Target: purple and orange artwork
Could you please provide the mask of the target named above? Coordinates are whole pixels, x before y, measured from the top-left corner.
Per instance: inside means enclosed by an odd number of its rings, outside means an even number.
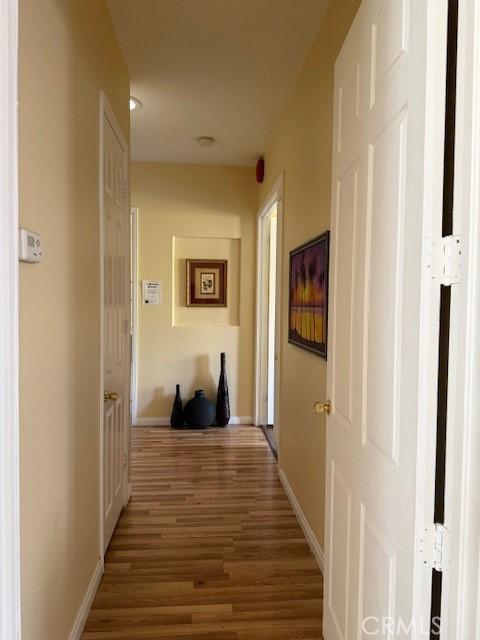
[[[329,231],[290,252],[290,293],[289,316],[289,342],[314,352],[326,359],[327,355],[328,297]]]

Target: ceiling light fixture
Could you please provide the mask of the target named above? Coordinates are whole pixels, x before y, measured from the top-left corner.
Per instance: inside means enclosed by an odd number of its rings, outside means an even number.
[[[142,107],[142,103],[136,98],[132,96],[131,95],[129,101],[129,105],[130,111],[133,111],[138,110]]]
[[[199,146],[204,147],[210,147],[214,145],[216,141],[214,137],[208,136],[202,136],[197,138],[197,142]]]

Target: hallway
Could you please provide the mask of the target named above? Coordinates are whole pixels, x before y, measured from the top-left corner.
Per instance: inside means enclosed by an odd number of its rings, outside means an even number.
[[[154,638],[194,640],[293,640],[321,638],[323,579],[278,479],[276,463],[260,430],[250,425],[203,431],[175,431],[165,428],[136,428],[132,430],[132,456],[131,465],[132,499],[120,519],[106,556],[105,572],[82,636],[84,640],[115,638]]]

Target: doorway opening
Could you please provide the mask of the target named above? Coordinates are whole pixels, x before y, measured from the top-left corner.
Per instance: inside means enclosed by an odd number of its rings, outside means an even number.
[[[281,197],[282,181],[278,180],[269,197],[260,211],[258,219],[257,284],[257,344],[255,405],[255,424],[261,427],[275,455],[279,448],[279,381],[280,311],[281,245]]]
[[[138,256],[137,252],[138,244],[138,208],[132,207],[130,211],[130,332],[131,364],[130,406],[130,426],[136,426],[137,422],[137,399],[138,377],[138,342],[137,338],[138,332]]]

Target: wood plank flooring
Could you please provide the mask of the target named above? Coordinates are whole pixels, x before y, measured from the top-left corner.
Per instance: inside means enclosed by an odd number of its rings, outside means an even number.
[[[225,429],[210,429],[206,431],[176,431],[165,428],[134,428],[132,438],[131,478],[133,487],[132,499],[121,516],[106,556],[106,569],[82,636],[82,640],[158,638],[164,640],[319,640],[321,636],[323,586],[322,577],[278,479],[275,460],[260,429],[249,426],[233,426]]]

